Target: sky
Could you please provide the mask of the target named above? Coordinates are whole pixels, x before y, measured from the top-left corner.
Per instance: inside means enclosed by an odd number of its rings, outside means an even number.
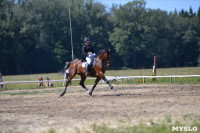
[[[183,8],[185,11],[189,11],[190,7],[191,6],[193,10],[193,12],[197,12],[199,7],[200,7],[200,0],[144,0],[148,3],[146,3],[146,8],[156,9],[160,8],[161,10],[165,10],[169,12],[174,12],[176,8],[178,12],[182,10]],[[106,6],[108,11],[110,10],[108,9],[112,7],[112,4],[116,4],[118,5],[122,4],[123,5],[127,3],[128,2],[133,1],[131,0],[96,0],[94,1],[98,1],[100,2]]]

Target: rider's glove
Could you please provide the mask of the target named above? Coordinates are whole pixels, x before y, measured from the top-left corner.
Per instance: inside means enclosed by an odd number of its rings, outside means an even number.
[[[91,57],[94,55],[91,53],[90,52],[88,56]]]

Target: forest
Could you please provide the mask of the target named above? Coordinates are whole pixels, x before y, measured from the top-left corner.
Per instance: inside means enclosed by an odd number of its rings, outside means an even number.
[[[200,6],[197,12],[193,11],[192,6],[188,11],[184,10],[178,11],[176,9],[172,12],[168,12],[164,10],[146,8],[145,5],[147,4],[145,0],[134,0],[123,5],[113,5],[108,11],[105,5],[99,1],[89,0],[0,0],[0,72],[7,75],[16,74],[44,73],[59,72],[64,68],[66,61],[72,61],[72,55],[69,9],[71,18],[74,58],[83,58],[81,49],[84,37],[89,37],[92,45],[96,53],[100,50],[107,48],[111,48],[112,57],[110,69],[131,69],[152,68],[153,64],[153,57],[157,55],[157,67],[161,68],[172,67],[181,67],[200,66]]]

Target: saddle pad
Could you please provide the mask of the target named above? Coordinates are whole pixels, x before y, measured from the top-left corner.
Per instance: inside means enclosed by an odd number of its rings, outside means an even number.
[[[86,68],[86,66],[87,62],[85,60],[82,64],[82,67],[85,68]]]
[[[85,60],[82,64],[82,67],[85,68],[86,68],[86,66],[87,62]],[[96,60],[94,60],[92,64],[92,67],[93,69],[96,63]]]

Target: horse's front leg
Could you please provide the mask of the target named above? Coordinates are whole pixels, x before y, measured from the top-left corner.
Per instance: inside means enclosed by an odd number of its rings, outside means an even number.
[[[92,98],[92,94],[96,86],[101,79],[100,77],[97,77],[93,86],[89,93],[89,94]]]
[[[86,76],[85,75],[81,75],[81,80],[79,84],[85,89],[85,91],[89,93],[89,89],[84,85],[85,79],[86,81]]]
[[[114,88],[106,78],[104,75],[102,79],[103,79],[110,87],[112,91],[116,91]]]

